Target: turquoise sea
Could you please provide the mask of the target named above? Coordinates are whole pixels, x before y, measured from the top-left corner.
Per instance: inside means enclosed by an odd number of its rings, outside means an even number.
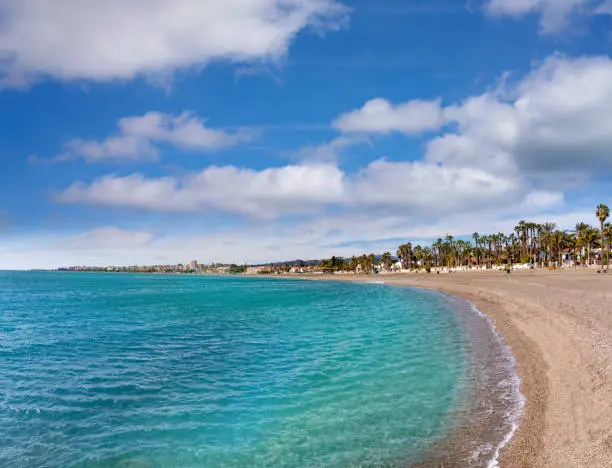
[[[451,466],[490,466],[499,446],[515,426],[519,400],[512,359],[487,320],[464,303],[434,292],[372,284],[349,284],[263,278],[33,272],[0,272],[0,467],[300,467],[399,466],[443,460]]]

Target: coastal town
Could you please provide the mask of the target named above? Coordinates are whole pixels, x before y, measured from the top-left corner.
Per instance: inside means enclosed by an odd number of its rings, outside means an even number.
[[[105,272],[128,273],[154,273],[177,274],[239,275],[311,274],[340,273],[346,271],[330,266],[330,260],[312,261],[300,261],[261,265],[211,264],[203,264],[194,260],[185,264],[139,266],[141,265],[121,266],[74,266],[63,268],[58,268],[57,271],[81,272]],[[376,265],[372,271],[377,270],[386,271],[384,265]],[[357,265],[355,273],[366,272],[364,267]],[[401,271],[401,267],[396,267],[396,271]]]
[[[598,204],[594,211],[594,219],[600,223],[598,228],[581,221],[577,222],[573,230],[560,230],[554,222],[539,223],[520,221],[511,233],[480,234],[476,232],[468,239],[457,239],[448,234],[429,245],[424,245],[408,242],[399,246],[394,255],[389,251],[376,255],[372,253],[368,255],[353,256],[349,259],[337,256],[321,260],[300,260],[256,265],[218,264],[201,264],[196,259],[185,264],[142,266],[76,266],[57,269],[61,271],[85,271],[147,273],[272,275],[277,274],[365,274],[394,273],[423,270],[427,272],[447,272],[473,270],[510,270],[540,268],[559,269],[591,267],[598,268],[598,272],[607,272],[612,244],[612,223],[608,222],[610,210],[606,204]]]
[[[253,266],[230,264],[207,264],[199,263],[197,259],[185,264],[152,265],[146,266],[135,265],[125,266],[74,266],[63,268],[58,268],[57,271],[85,272],[110,272],[133,273],[153,273],[176,274],[213,274],[217,275],[240,274],[256,275],[261,274],[302,273],[311,273],[322,272],[326,269],[319,265],[307,265],[303,262],[288,263],[275,265],[253,265]]]

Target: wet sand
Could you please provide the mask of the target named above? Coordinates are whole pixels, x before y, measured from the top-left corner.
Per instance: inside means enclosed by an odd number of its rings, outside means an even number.
[[[598,274],[594,271],[537,271],[514,271],[510,274],[498,271],[480,271],[445,274],[410,273],[369,276],[334,275],[316,278],[345,281],[383,281],[388,284],[432,288],[469,300],[491,317],[515,356],[521,381],[521,391],[526,398],[525,412],[517,432],[500,456],[500,467],[612,467],[612,273]]]

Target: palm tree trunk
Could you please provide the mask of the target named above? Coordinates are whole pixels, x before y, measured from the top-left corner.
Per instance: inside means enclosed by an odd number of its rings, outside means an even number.
[[[600,265],[601,269],[603,266],[603,261],[605,244],[604,239],[603,228],[604,222],[600,220],[600,230],[601,240],[600,244],[601,246]]]
[[[587,263],[589,267],[590,265],[590,253],[591,249],[590,247],[590,243],[587,243]]]

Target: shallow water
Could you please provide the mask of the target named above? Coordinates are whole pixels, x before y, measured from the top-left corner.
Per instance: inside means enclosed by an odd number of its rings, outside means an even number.
[[[486,466],[510,423],[501,410],[510,387],[488,401],[481,399],[483,387],[503,383],[507,376],[481,355],[495,349],[505,356],[485,319],[463,305],[435,292],[373,285],[259,279],[145,275],[0,272],[0,466],[260,467],[267,466],[304,467],[403,466],[429,459],[473,456],[473,466]],[[463,433],[465,428],[481,427],[483,431]],[[492,407],[497,418],[486,419]]]

